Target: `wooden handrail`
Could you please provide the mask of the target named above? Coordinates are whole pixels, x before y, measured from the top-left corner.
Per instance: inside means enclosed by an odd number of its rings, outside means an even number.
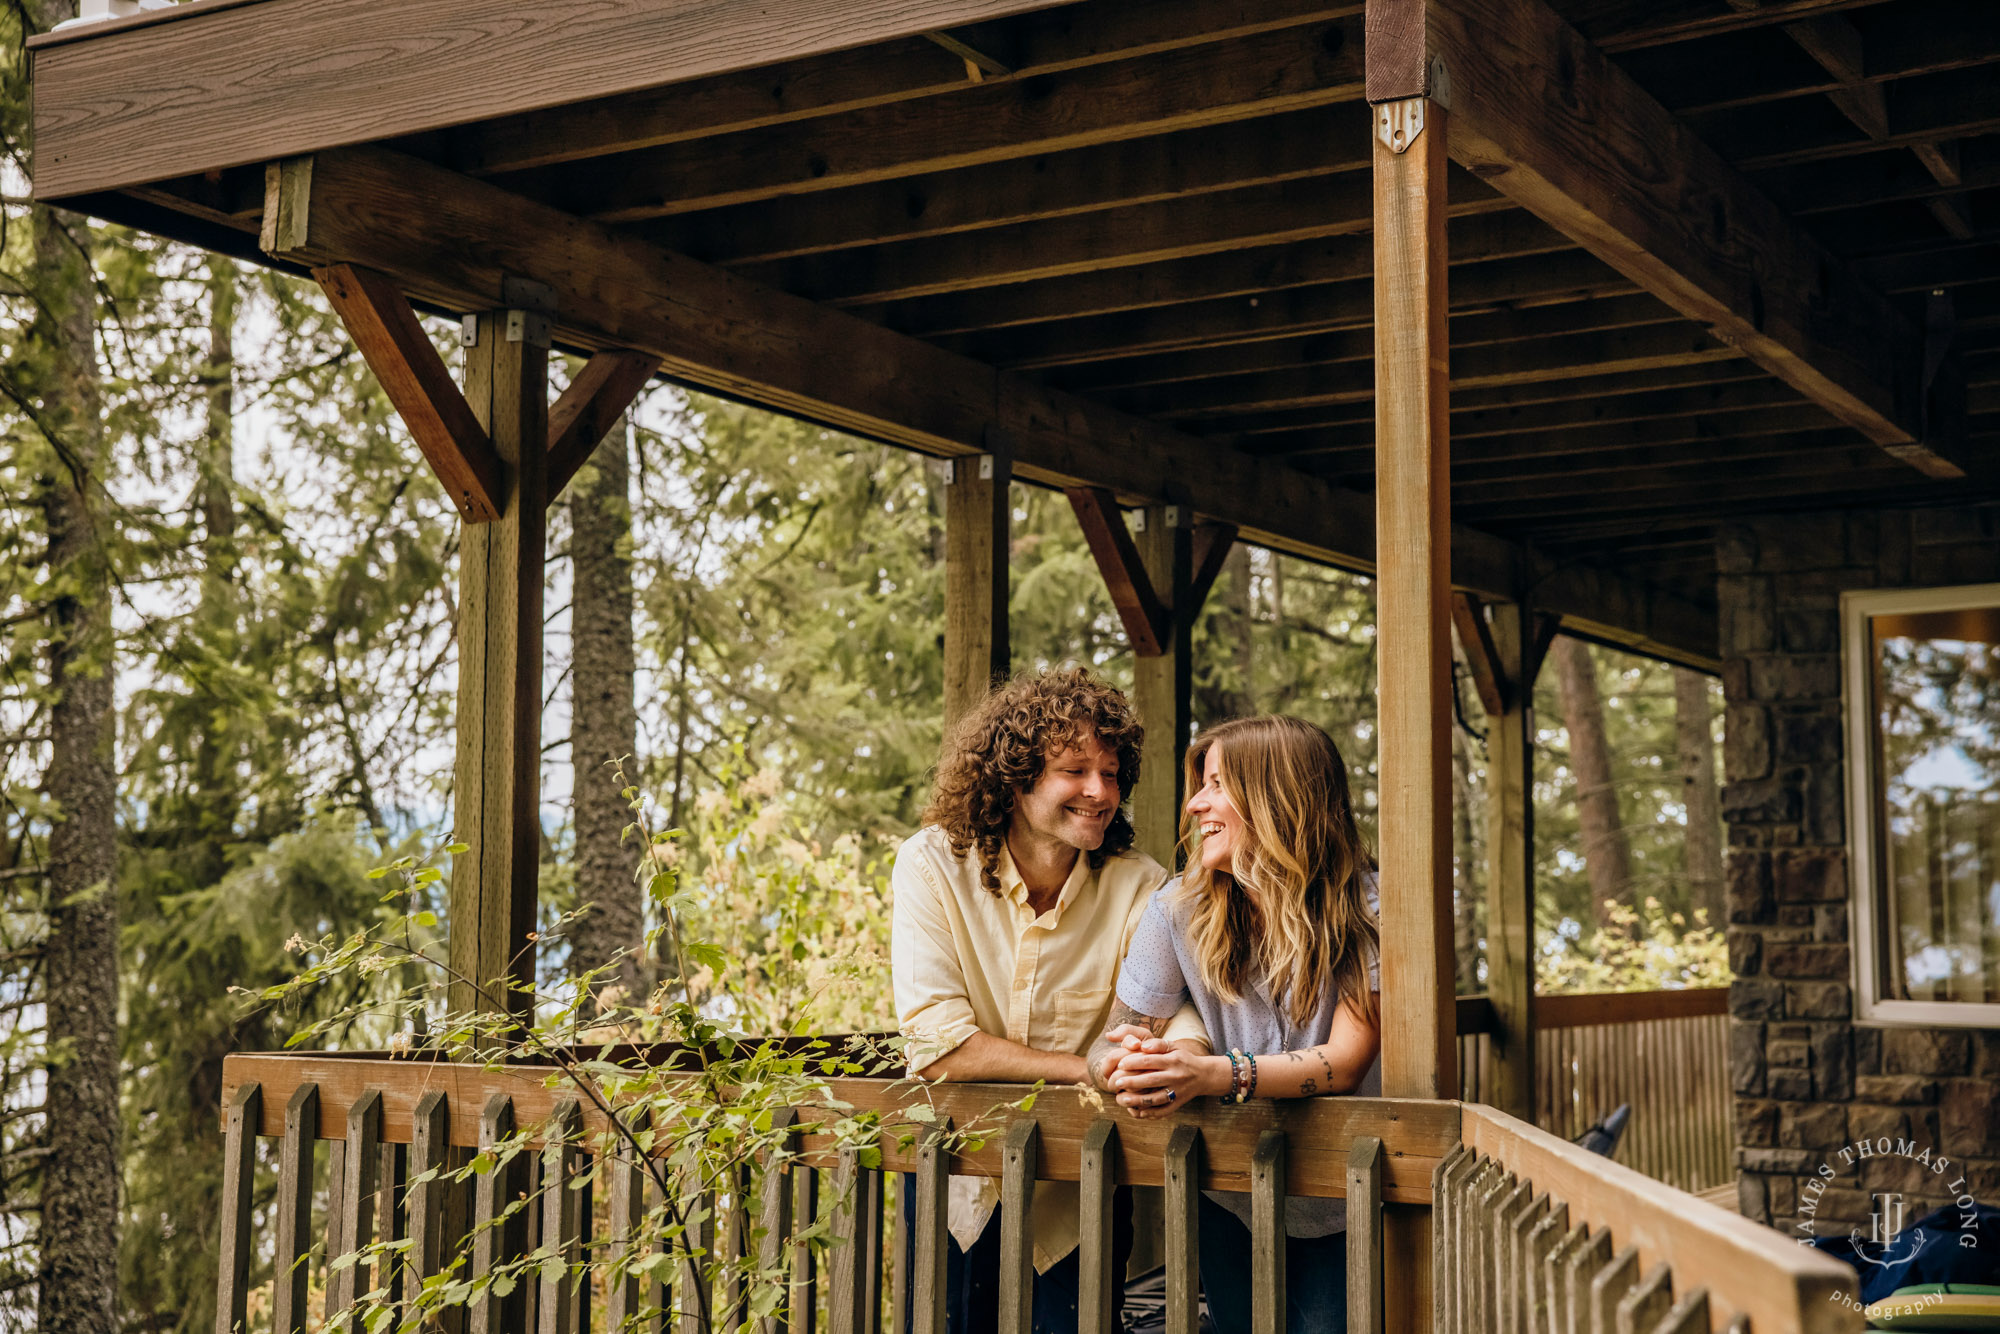
[[[959,1127],[1029,1118],[1040,1125],[1039,1180],[1079,1181],[1084,1138],[1094,1121],[1111,1119],[1119,1130],[1114,1176],[1118,1184],[1163,1185],[1162,1158],[1174,1127],[1193,1124],[1202,1131],[1202,1188],[1248,1191],[1256,1145],[1263,1131],[1283,1130],[1290,1145],[1284,1189],[1295,1196],[1344,1196],[1347,1153],[1356,1136],[1377,1137],[1384,1145],[1384,1194],[1389,1203],[1429,1203],[1431,1172],[1459,1138],[1457,1103],[1337,1097],[1282,1101],[1262,1100],[1240,1107],[1198,1102],[1176,1118],[1136,1120],[1106,1100],[1072,1087],[1044,1089],[1029,1115],[1007,1109],[1026,1092],[1019,1085],[933,1085],[921,1090],[906,1081],[838,1077],[827,1081],[831,1094],[858,1112],[878,1112],[888,1124],[908,1124],[898,1114],[924,1100]],[[347,1134],[345,1109],[370,1090],[381,1094],[381,1141],[410,1143],[418,1104],[433,1091],[446,1095],[450,1144],[476,1146],[480,1110],[497,1093],[513,1098],[515,1124],[525,1126],[545,1121],[565,1091],[549,1085],[548,1067],[514,1066],[491,1070],[441,1062],[391,1062],[342,1054],[235,1054],[225,1059],[222,1101],[227,1107],[248,1084],[261,1087],[261,1109],[256,1134],[282,1136],[285,1110],[296,1089],[310,1084],[319,1090],[318,1139],[339,1140]],[[1002,1146],[996,1132],[979,1151],[955,1155],[949,1169],[956,1175],[1001,1176]],[[800,1107],[803,1150],[815,1166],[831,1160],[830,1143],[812,1132],[824,1114]],[[918,1153],[885,1136],[883,1157],[886,1170],[914,1172]],[[581,1125],[586,1134],[605,1130],[603,1114],[586,1102]]]
[[[1614,1293],[1644,1307],[1648,1298],[1698,1305],[1697,1290],[1706,1290],[1706,1315],[1687,1310],[1684,1328],[1733,1328],[1746,1316],[1751,1331],[1813,1332],[1859,1330],[1855,1273],[1839,1260],[1799,1246],[1784,1235],[1675,1189],[1489,1107],[1467,1103],[1461,1107],[1464,1155],[1447,1162],[1437,1204],[1445,1219],[1469,1207],[1480,1216],[1441,1227],[1439,1254],[1475,1282],[1470,1306],[1448,1309],[1438,1328],[1455,1331],[1504,1327],[1482,1303],[1540,1303],[1548,1291],[1547,1275],[1563,1266],[1591,1266],[1579,1291],[1587,1291],[1591,1276],[1620,1270]],[[1586,1224],[1597,1255],[1581,1244],[1564,1253],[1564,1238]],[[1662,1266],[1671,1285],[1664,1293],[1644,1291],[1661,1283]],[[1655,1314],[1643,1326],[1667,1328]],[[1456,1239],[1470,1239],[1462,1253],[1453,1249]]]
[[[1537,1028],[1554,1029],[1624,1024],[1727,1014],[1728,987],[1705,987],[1631,992],[1608,992],[1536,996],[1534,1003]],[[1487,995],[1460,996],[1457,1001],[1458,1033],[1463,1034],[1491,1033],[1497,1030],[1497,1018]]]

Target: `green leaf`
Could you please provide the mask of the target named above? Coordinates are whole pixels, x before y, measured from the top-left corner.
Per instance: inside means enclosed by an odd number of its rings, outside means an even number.
[[[413,920],[419,927],[434,928],[438,923],[438,918],[436,912],[424,911],[417,914]]]
[[[470,844],[461,841],[448,844],[443,850],[450,855],[462,855],[470,851]]]
[[[882,1152],[878,1144],[860,1148],[857,1157],[860,1167],[869,1170],[878,1170],[882,1167],[883,1157]]]

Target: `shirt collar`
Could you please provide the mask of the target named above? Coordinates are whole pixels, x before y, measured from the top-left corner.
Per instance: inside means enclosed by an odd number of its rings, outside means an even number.
[[[1090,865],[1089,855],[1080,850],[1052,911],[1057,920],[1090,883],[1096,872]],[[1010,849],[1003,840],[999,869],[1002,896],[1015,905],[1026,905],[1028,898],[1027,887],[1019,872]]]

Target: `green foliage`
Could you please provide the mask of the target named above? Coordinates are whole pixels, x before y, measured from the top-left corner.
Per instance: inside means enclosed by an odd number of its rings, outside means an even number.
[[[1692,921],[1678,912],[1670,912],[1658,898],[1647,896],[1636,910],[1622,903],[1613,906],[1611,924],[1592,931],[1587,937],[1573,938],[1560,931],[1546,938],[1535,956],[1537,991],[1548,994],[1727,986],[1731,978],[1725,932],[1707,921],[1705,912],[1697,911]]]

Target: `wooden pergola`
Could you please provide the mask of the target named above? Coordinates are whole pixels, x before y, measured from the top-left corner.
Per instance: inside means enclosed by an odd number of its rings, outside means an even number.
[[[193,0],[174,9],[72,29],[33,42],[37,197],[319,280],[463,513],[457,829],[475,848],[453,871],[454,958],[468,973],[498,973],[534,923],[544,507],[652,374],[949,460],[947,701],[958,710],[1006,663],[1006,487],[1010,478],[1069,491],[1141,659],[1136,688],[1154,740],[1136,818],[1157,845],[1170,828],[1188,723],[1188,627],[1232,539],[1371,573],[1378,581],[1386,1095],[1455,1097],[1448,682],[1454,615],[1493,720],[1491,966],[1502,1108],[1525,1101],[1532,1077],[1529,686],[1553,628],[1713,671],[1718,661],[1713,528],[1734,512],[1937,504],[1993,494],[2000,253],[1977,219],[2000,185],[2000,9],[1981,0],[905,0],[602,0],[589,4],[439,0]],[[464,374],[455,382],[418,327],[412,306],[465,318]],[[553,407],[545,371],[551,347],[591,358]],[[1390,1257],[1422,1244],[1391,1208]]]

